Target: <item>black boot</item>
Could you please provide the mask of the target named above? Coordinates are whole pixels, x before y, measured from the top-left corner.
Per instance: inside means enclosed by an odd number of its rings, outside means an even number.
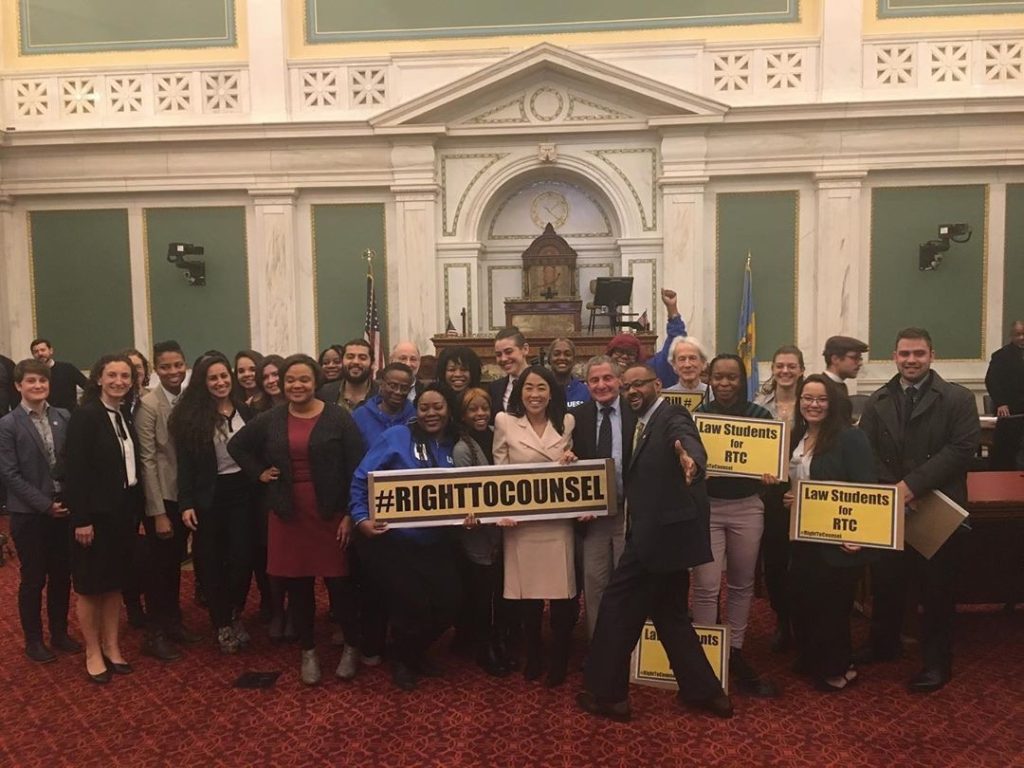
[[[738,648],[731,648],[729,662],[730,671],[736,679],[739,690],[749,695],[762,698],[776,698],[779,694],[777,687],[769,681],[763,679],[746,661]]]

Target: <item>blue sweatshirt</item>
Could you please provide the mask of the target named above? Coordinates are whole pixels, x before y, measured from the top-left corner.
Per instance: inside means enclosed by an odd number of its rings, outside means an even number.
[[[669,319],[666,328],[666,336],[661,350],[655,355],[653,359],[648,361],[653,367],[661,380],[664,387],[669,387],[678,384],[679,379],[668,357],[671,343],[677,337],[687,335],[685,323],[680,315]]]
[[[399,414],[392,416],[383,412],[381,408],[381,396],[378,394],[363,403],[352,411],[352,416],[362,435],[365,445],[372,448],[382,434],[391,427],[407,423],[415,417],[415,407],[407,400]]]
[[[387,429],[371,447],[354,473],[351,486],[349,509],[355,525],[370,518],[367,480],[369,472],[381,470],[421,469],[434,467],[441,468],[454,468],[452,454],[453,444],[445,440],[416,444],[409,426],[399,425]],[[402,536],[424,543],[436,541],[447,534],[447,526],[394,529],[386,534]]]
[[[569,383],[565,388],[565,397],[567,402],[567,406],[570,410],[575,407],[591,400],[591,396],[587,385],[581,380],[572,376]]]

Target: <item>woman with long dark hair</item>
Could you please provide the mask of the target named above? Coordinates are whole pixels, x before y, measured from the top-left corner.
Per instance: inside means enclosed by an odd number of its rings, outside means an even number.
[[[454,467],[452,453],[458,434],[454,403],[438,384],[430,384],[415,398],[416,419],[408,424],[389,427],[369,450],[353,476],[351,492],[351,514],[361,536],[359,546],[360,558],[387,596],[392,639],[392,679],[401,690],[414,690],[419,676],[440,676],[441,670],[426,655],[429,648],[453,622],[459,602],[459,586],[449,529],[445,527],[418,527],[391,530],[370,520],[367,476],[373,471]]]
[[[257,369],[264,356],[252,349],[237,352],[234,359],[234,371],[235,381],[239,391],[242,402],[246,405],[252,407],[254,400],[258,398],[260,391],[257,376]]]
[[[504,527],[504,598],[518,602],[526,649],[525,679],[534,681],[541,676],[545,666],[541,629],[544,601],[549,600],[552,641],[545,684],[549,687],[561,685],[566,678],[571,634],[578,612],[574,557],[574,526],[571,520],[530,521],[520,524],[504,518],[497,523]],[[563,461],[571,447],[574,417],[567,413],[565,397],[552,372],[545,367],[534,365],[524,370],[514,384],[506,412],[496,414],[493,453],[496,465]]]
[[[230,440],[227,451],[251,478],[262,483],[262,505],[268,516],[268,544],[267,573],[287,591],[289,606],[302,651],[301,680],[311,686],[321,680],[320,665],[314,642],[315,578],[341,579],[348,576],[347,550],[352,522],[348,515],[349,483],[363,451],[362,439],[349,413],[339,406],[319,400],[315,394],[320,382],[320,368],[310,356],[297,354],[283,360],[280,370],[286,402],[255,418]],[[346,679],[353,676],[359,650],[352,643],[359,633],[354,609],[342,612],[346,644],[336,675]]]
[[[791,572],[795,602],[794,620],[796,641],[799,652],[798,669],[812,677],[818,689],[827,692],[842,691],[857,680],[858,674],[852,663],[850,619],[857,584],[865,564],[874,553],[859,546],[793,542]],[[798,385],[799,410],[793,435],[790,474],[791,481],[810,480],[867,483],[878,482],[877,470],[871,446],[865,433],[851,426],[844,417],[843,396],[834,382],[824,374],[813,374]],[[795,497],[790,491],[783,499],[789,509]]]
[[[693,619],[696,624],[715,624],[719,613],[719,595],[723,565],[727,572],[726,614],[730,633],[730,669],[742,691],[758,697],[776,697],[778,689],[758,674],[743,657],[742,651],[753,595],[756,569],[764,525],[764,507],[761,497],[764,488],[778,484],[778,479],[769,474],[758,479],[731,477],[711,477],[706,481],[710,502],[710,537],[714,561],[693,568]],[[713,401],[701,403],[696,412],[746,418],[771,419],[771,412],[747,399],[747,378],[743,360],[734,354],[720,354],[711,361],[709,371]]]
[[[280,355],[272,354],[264,356],[256,365],[256,380],[260,390],[250,404],[257,413],[261,413],[286,402],[281,383],[283,365],[285,361]]]
[[[71,564],[73,586],[78,596],[76,611],[86,647],[86,672],[93,683],[108,683],[112,674],[128,674],[134,671],[123,655],[119,643],[120,592],[128,579],[132,548],[144,501],[136,441],[131,422],[120,410],[134,387],[135,374],[131,360],[124,355],[104,355],[94,364],[89,377],[90,385],[83,396],[81,404],[71,415],[65,446],[66,478],[64,489],[72,527]]]
[[[236,392],[229,362],[223,357],[210,356],[202,359],[193,370],[191,387],[186,388],[170,418],[168,427],[174,440],[178,461],[178,500],[183,523],[194,532],[194,553],[203,574],[204,592],[216,637],[222,653],[234,653],[250,639],[235,610],[244,600],[251,572],[252,539],[255,534],[255,522],[251,502],[252,484],[226,450],[228,440],[244,426],[252,415]]]

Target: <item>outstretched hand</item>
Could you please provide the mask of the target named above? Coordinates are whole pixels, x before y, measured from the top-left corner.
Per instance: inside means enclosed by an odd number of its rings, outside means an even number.
[[[685,478],[687,485],[691,485],[697,473],[698,466],[694,460],[686,451],[679,440],[676,440],[674,446],[675,451]]]

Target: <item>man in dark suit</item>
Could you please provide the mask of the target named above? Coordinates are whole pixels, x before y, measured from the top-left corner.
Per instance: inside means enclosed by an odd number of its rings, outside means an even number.
[[[978,450],[980,428],[974,395],[964,387],[946,381],[930,368],[934,357],[931,337],[924,328],[905,328],[897,336],[894,360],[899,374],[871,395],[859,424],[871,443],[877,462],[879,481],[901,487],[908,505],[935,489],[942,492],[962,507],[967,504],[967,468]],[[910,579],[920,582],[920,602],[923,609],[921,627],[922,671],[908,683],[912,692],[930,692],[940,689],[950,680],[952,667],[952,632],[955,613],[955,583],[957,555],[965,529],[961,528],[928,560],[909,545],[902,551],[882,551],[871,569],[873,606],[870,647],[856,657],[862,663],[898,658],[901,652],[900,633]]]
[[[25,651],[30,659],[42,663],[54,661],[57,657],[44,642],[41,617],[42,593],[46,587],[48,622],[52,648],[69,653],[81,652],[83,646],[68,636],[68,615],[70,582],[68,511],[61,497],[59,458],[63,452],[69,416],[68,411],[48,405],[50,367],[35,360],[26,360],[15,366],[14,383],[21,396],[21,403],[0,420],[0,475],[8,490],[7,504],[11,519],[10,528],[21,564],[18,604],[21,623],[25,638]]]
[[[492,419],[496,413],[505,411],[514,383],[519,376],[529,365],[529,344],[515,325],[501,330],[496,334],[494,347],[497,363],[504,373],[504,376],[490,383],[488,387],[492,405]]]
[[[626,541],[624,551],[604,594],[585,670],[585,690],[578,695],[577,703],[586,712],[624,722],[632,717],[628,702],[629,658],[648,617],[652,618],[679,685],[679,703],[728,719],[734,712],[702,649],[687,612],[689,568],[712,560],[709,536],[710,507],[704,484],[705,452],[689,412],[660,398],[661,383],[652,367],[636,363],[623,371],[622,388],[637,418],[631,455],[623,471],[626,500]]]
[[[991,457],[991,469],[996,470],[1011,471],[1018,468],[1017,461],[1024,433],[1024,320],[1017,320],[1011,325],[1010,342],[992,354],[985,380],[986,388],[992,400],[998,418]],[[1012,416],[1020,416],[1020,418],[1008,418]]]
[[[55,360],[53,347],[49,340],[42,338],[32,340],[30,347],[31,355],[37,360],[47,365],[50,369],[50,392],[49,401],[50,405],[72,411],[78,406],[78,394],[77,389],[86,389],[89,384],[87,377],[80,370],[70,363]]]
[[[593,637],[602,597],[612,572],[622,554],[625,543],[623,512],[624,499],[622,474],[625,456],[629,449],[636,423],[636,416],[620,393],[620,371],[610,357],[601,355],[591,358],[586,364],[584,378],[592,399],[574,408],[573,451],[579,459],[613,458],[615,462],[618,508],[611,515],[583,524],[582,543],[583,586],[585,598],[588,637]]]

